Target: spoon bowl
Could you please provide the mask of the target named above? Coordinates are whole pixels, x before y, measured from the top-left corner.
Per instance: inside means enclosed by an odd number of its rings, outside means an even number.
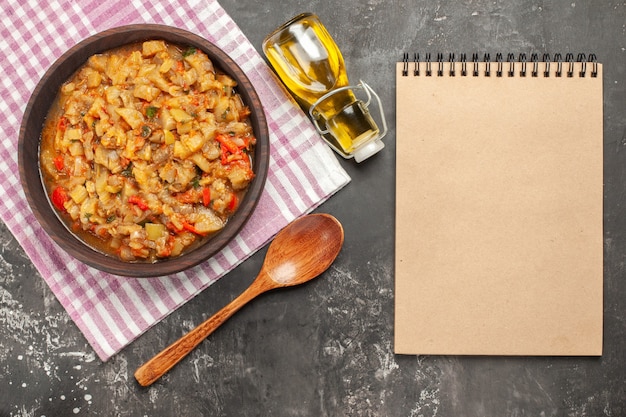
[[[274,289],[302,284],[320,275],[333,263],[340,251],[344,240],[344,232],[341,223],[330,214],[310,214],[294,221],[277,234],[268,249],[264,262],[258,275],[249,287],[240,295],[210,318],[159,353],[135,371],[135,379],[143,386],[149,386],[174,366],[238,310],[261,293]]]
[[[326,214],[317,214],[306,216],[293,222],[279,233],[269,246],[261,273],[267,274],[274,287],[292,286],[304,283],[324,272],[332,263],[340,251],[344,238],[342,225],[333,217]]]

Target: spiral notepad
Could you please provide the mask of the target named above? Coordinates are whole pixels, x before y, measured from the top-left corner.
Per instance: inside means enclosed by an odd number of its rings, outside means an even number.
[[[496,55],[493,60],[487,55],[406,55],[396,65],[397,107],[395,353],[404,354],[519,355],[602,355],[603,276],[603,127],[602,66],[593,55]]]

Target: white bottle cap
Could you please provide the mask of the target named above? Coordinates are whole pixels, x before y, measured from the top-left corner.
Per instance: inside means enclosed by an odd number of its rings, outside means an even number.
[[[377,153],[385,147],[384,143],[379,139],[370,142],[360,147],[356,150],[353,153],[355,161],[359,163],[365,160],[373,155]]]

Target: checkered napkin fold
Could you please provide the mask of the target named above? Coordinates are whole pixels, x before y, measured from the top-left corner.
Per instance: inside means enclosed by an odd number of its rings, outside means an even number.
[[[101,359],[105,361],[167,315],[213,283],[263,246],[282,228],[294,219],[312,210],[348,183],[350,179],[299,108],[286,96],[262,58],[230,17],[215,0],[190,0],[177,2],[176,6],[160,0],[148,2],[123,0],[114,2],[62,1],[41,2],[33,0],[2,2],[0,48],[4,71],[1,81],[0,124],[4,138],[0,143],[0,186],[4,198],[0,199],[0,217],[19,242],[53,292]],[[35,219],[28,205],[18,177],[17,146],[19,127],[27,101],[47,68],[70,47],[92,34],[109,28],[134,23],[156,23],[179,27],[201,35],[218,46],[237,62],[251,81],[262,101],[268,122],[271,143],[270,168],[264,191],[255,212],[239,235],[218,254],[199,266],[172,276],[144,279],[125,278],[107,274],[87,266],[72,258],[52,241]]]

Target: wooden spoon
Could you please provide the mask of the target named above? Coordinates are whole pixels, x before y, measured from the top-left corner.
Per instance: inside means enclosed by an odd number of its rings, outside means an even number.
[[[311,214],[294,221],[278,233],[269,247],[262,267],[257,277],[243,293],[211,317],[138,368],[134,375],[141,386],[149,386],[181,360],[217,328],[242,307],[260,294],[273,289],[302,284],[318,276],[332,264],[340,251],[344,238],[343,226],[333,216],[326,214]]]

